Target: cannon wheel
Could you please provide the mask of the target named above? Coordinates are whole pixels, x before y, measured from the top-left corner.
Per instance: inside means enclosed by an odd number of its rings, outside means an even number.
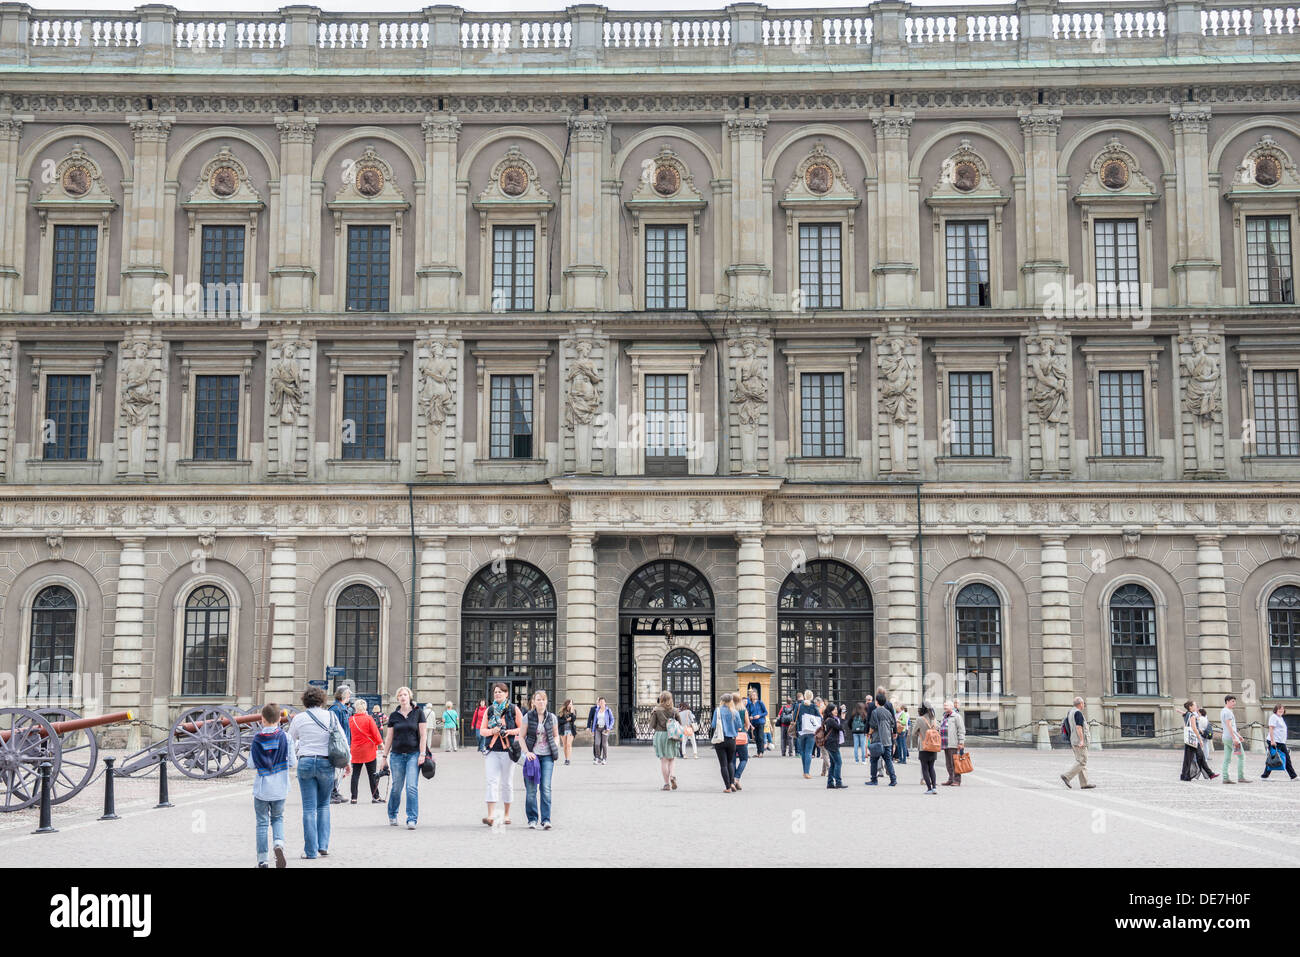
[[[206,779],[223,776],[232,772],[241,755],[243,738],[240,726],[234,723],[234,717],[227,709],[214,706],[197,706],[184,711],[174,724],[167,745],[167,754],[173,765],[182,773],[191,778]],[[188,723],[196,725],[193,731],[185,730],[183,726]]]
[[[8,741],[0,741],[0,812],[16,811],[29,807],[38,801],[40,796],[40,765],[47,760],[51,763],[51,783],[58,779],[61,757],[61,742],[48,721],[36,712],[15,708],[2,708],[0,712],[0,730],[10,732]]]
[[[87,786],[96,770],[98,758],[98,744],[93,729],[86,729],[59,735],[61,758],[57,774],[52,776],[51,783],[52,794],[51,803],[58,804],[68,800]],[[80,716],[71,710],[60,708],[41,708],[37,713],[52,724],[64,721],[78,720]]]

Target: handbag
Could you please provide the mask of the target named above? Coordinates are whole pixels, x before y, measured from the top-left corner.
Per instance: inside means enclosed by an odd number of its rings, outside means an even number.
[[[326,730],[329,736],[328,745],[328,760],[335,769],[341,769],[349,766],[351,762],[350,748],[347,740],[333,713],[331,713],[331,721],[328,728],[320,722],[318,718],[308,710],[307,714],[322,730]]]
[[[747,733],[743,731],[739,731],[736,736],[735,741],[736,746],[739,747],[748,745],[749,741]]]
[[[714,725],[712,734],[710,740],[711,744],[719,745],[724,743],[724,738],[720,712],[720,709],[716,709],[714,715]]]
[[[877,740],[873,740],[869,742],[868,749],[869,756],[873,758],[879,758],[883,755],[884,751],[882,744]]]
[[[429,779],[435,778],[436,770],[436,764],[432,753],[426,755],[424,762],[419,765],[420,772],[424,778]]]
[[[954,773],[958,775],[971,774],[973,769],[973,764],[970,755],[961,748],[953,757]]]
[[[1285,760],[1280,750],[1270,746],[1266,761],[1266,768],[1270,770],[1279,770],[1285,768]]]
[[[680,741],[684,736],[684,732],[683,725],[676,719],[669,719],[667,723],[667,734],[670,740]]]

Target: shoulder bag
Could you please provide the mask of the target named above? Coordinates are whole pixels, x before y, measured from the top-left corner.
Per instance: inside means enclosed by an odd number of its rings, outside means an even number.
[[[721,716],[721,708],[715,710],[714,717],[713,731],[710,740],[711,744],[717,745],[724,743],[724,737]]]
[[[953,756],[953,761],[954,773],[958,775],[963,775],[972,773],[973,765],[970,755],[964,749],[960,749],[957,754]]]
[[[351,761],[350,749],[345,735],[334,714],[330,713],[331,720],[328,729],[309,709],[307,713],[314,723],[328,734],[328,758],[332,766],[337,769],[341,769],[350,765]]]

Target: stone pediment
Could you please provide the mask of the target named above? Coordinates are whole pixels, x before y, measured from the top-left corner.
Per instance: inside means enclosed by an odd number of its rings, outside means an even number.
[[[1293,201],[1295,196],[1300,193],[1300,176],[1291,157],[1270,135],[1264,134],[1245,156],[1233,175],[1232,182],[1225,194],[1225,198],[1232,200],[1279,197]]]
[[[641,218],[649,214],[676,213],[691,216],[694,229],[698,234],[700,215],[708,203],[695,185],[688,167],[669,145],[664,144],[655,157],[644,161],[638,183],[625,205],[633,217],[634,229],[639,229]]]
[[[943,162],[937,182],[926,202],[932,207],[957,208],[967,207],[984,209],[1006,205],[1010,196],[1004,195],[985,160],[968,139],[962,139],[958,147]]]
[[[98,165],[77,142],[72,149],[56,167],[51,185],[42,192],[33,204],[43,215],[50,210],[65,210],[76,209],[110,211],[118,205],[109,192]]]
[[[245,166],[228,147],[223,147],[203,168],[194,187],[183,205],[188,210],[219,208],[261,209],[265,205],[259,193],[253,185]]]
[[[548,210],[554,206],[551,196],[540,184],[536,167],[517,146],[512,145],[503,157],[494,165],[488,184],[475,201],[474,207],[480,210],[505,208],[509,209]]]
[[[780,206],[788,211],[795,210],[839,209],[856,208],[862,202],[857,192],[848,182],[841,166],[834,156],[827,152],[823,143],[818,142],[797,168],[780,201]]]
[[[403,192],[396,184],[392,168],[371,146],[367,146],[360,157],[345,166],[347,173],[345,182],[328,206],[336,212],[349,209],[377,209],[404,210],[410,205]]]
[[[1119,142],[1118,138],[1112,137],[1103,149],[1095,155],[1080,187],[1074,198],[1075,203],[1093,203],[1115,201],[1141,202],[1148,205],[1160,198],[1153,183],[1140,169],[1140,165],[1134,153]]]

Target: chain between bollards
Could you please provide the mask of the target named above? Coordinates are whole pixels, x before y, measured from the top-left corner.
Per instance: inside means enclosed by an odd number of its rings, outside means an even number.
[[[175,806],[169,801],[167,778],[167,768],[166,764],[167,758],[165,754],[159,754],[159,802],[155,805],[155,809],[162,808],[169,808]]]
[[[103,821],[120,819],[115,810],[115,802],[114,779],[115,775],[114,766],[116,758],[112,757],[105,757],[105,779],[104,812],[98,820]]]
[[[51,815],[51,762],[43,761],[40,766],[41,783],[39,827],[33,834],[56,833],[57,829],[52,826]]]

